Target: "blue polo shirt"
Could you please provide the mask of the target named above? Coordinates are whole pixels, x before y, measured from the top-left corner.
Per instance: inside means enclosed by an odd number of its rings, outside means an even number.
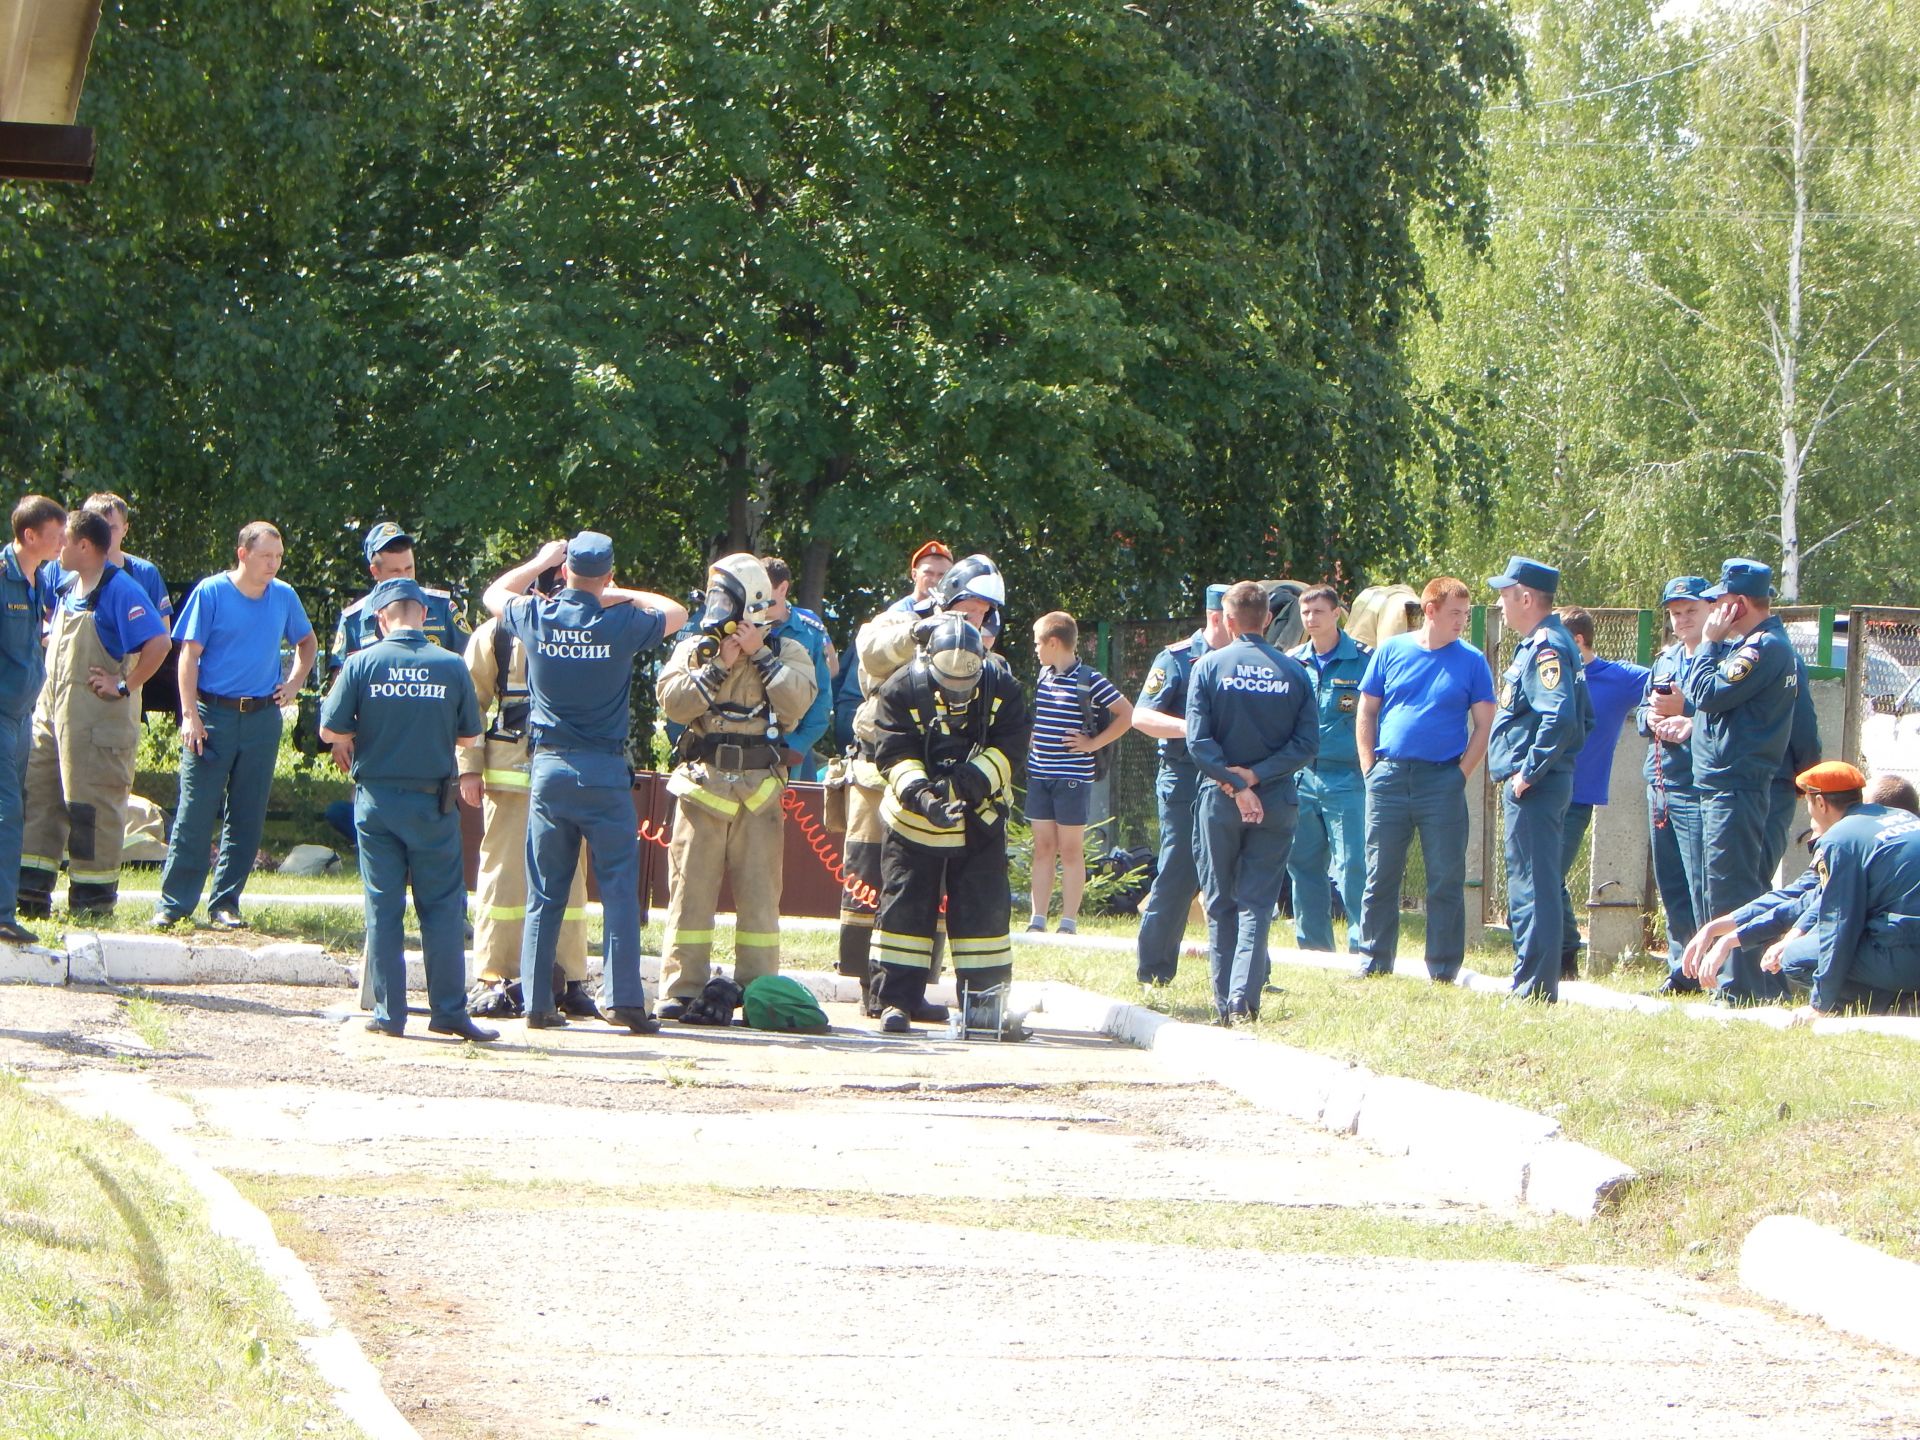
[[[167,627],[144,588],[117,566],[108,565],[93,592],[81,595],[79,574],[65,571],[56,603],[69,614],[91,611],[101,645],[116,662],[152,639],[167,636]]]
[[[660,613],[629,602],[606,607],[593,595],[569,587],[550,598],[535,596],[516,597],[501,617],[500,626],[527,646],[530,699],[530,735],[536,747],[624,755],[630,730],[630,699],[634,659],[660,643],[665,634],[664,618]]]
[[[197,643],[203,647],[199,663],[198,689],[202,694],[234,698],[263,698],[271,695],[281,681],[281,643],[296,645],[314,633],[299,597],[290,585],[274,578],[259,599],[247,597],[235,583],[226,571],[199,581],[182,606],[172,634],[176,644]]]
[[[158,567],[151,561],[128,553],[118,565],[146,594],[164,625],[170,627],[173,619],[173,605],[164,579]],[[71,574],[56,562],[51,562],[55,589],[59,588]]]
[[[433,643],[420,629],[398,629],[384,639],[351,655],[342,665],[322,708],[321,726],[354,737],[353,779],[360,785],[393,784],[423,788],[434,786],[455,773],[456,738],[481,734],[483,726],[476,693],[463,658]]]
[[[1376,756],[1397,761],[1457,762],[1464,753],[1470,736],[1469,714],[1474,704],[1495,702],[1492,674],[1482,651],[1460,639],[1432,651],[1422,646],[1413,632],[1390,637],[1375,652],[1361,683],[1361,693],[1382,700],[1376,743]]]
[[[42,626],[52,598],[46,582],[47,566],[31,576],[22,571],[11,542],[0,553],[0,712],[15,720],[31,712],[46,678]]]
[[[1572,804],[1605,805],[1609,800],[1609,788],[1615,749],[1627,717],[1641,701],[1651,671],[1635,664],[1614,662],[1598,655],[1584,669],[1595,718],[1589,737],[1574,760]]]

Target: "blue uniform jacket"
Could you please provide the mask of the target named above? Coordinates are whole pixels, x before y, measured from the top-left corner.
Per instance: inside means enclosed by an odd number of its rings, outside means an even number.
[[[1549,772],[1571,768],[1593,725],[1593,709],[1578,652],[1571,635],[1557,616],[1549,615],[1519,643],[1513,660],[1502,674],[1503,689],[1488,745],[1489,776],[1498,783],[1519,773],[1530,781]]]
[[[1813,864],[1821,879],[1814,935],[1818,955],[1810,1001],[1817,1011],[1837,1010],[1849,983],[1890,991],[1920,991],[1920,818],[1899,809],[1863,816],[1864,805],[1849,813],[1822,837]]]
[[[1684,681],[1690,661],[1683,643],[1677,641],[1656,656],[1635,711],[1635,727],[1641,735],[1652,739],[1650,704],[1656,686],[1668,685],[1681,696],[1684,715],[1693,716],[1696,708],[1685,696]],[[1656,777],[1656,766],[1661,770],[1666,790],[1691,792],[1694,787],[1691,743],[1674,744],[1656,740],[1649,748],[1643,771],[1650,785]]]
[[[47,584],[48,566],[29,574],[22,571],[11,542],[0,556],[0,711],[15,720],[32,712],[45,679],[43,627],[53,595]]]
[[[1339,767],[1357,770],[1356,716],[1359,707],[1360,685],[1374,651],[1342,631],[1324,668],[1315,663],[1313,642],[1308,641],[1289,653],[1307,673],[1315,699],[1320,734],[1318,755],[1312,766],[1317,770]]]
[[[1726,791],[1764,791],[1778,772],[1790,740],[1802,667],[1779,620],[1771,616],[1740,641],[1704,642],[1687,668],[1683,690],[1696,709],[1692,762],[1697,789]]]
[[[1248,787],[1229,767],[1240,766],[1252,770],[1263,799],[1297,803],[1296,772],[1317,756],[1320,730],[1310,681],[1299,663],[1255,637],[1243,635],[1196,661],[1190,677],[1187,716],[1189,753],[1203,775],[1240,790]]]
[[[351,655],[379,641],[376,616],[365,609],[365,596],[348,606],[343,612],[336,630],[329,656],[329,666],[336,669]],[[470,635],[454,611],[450,595],[444,590],[422,587],[426,597],[427,616],[422,630],[435,645],[462,655]]]
[[[792,732],[782,738],[781,744],[800,752],[804,758],[825,734],[832,719],[834,701],[833,682],[826,659],[828,640],[827,632],[810,613],[795,608],[791,612],[789,618],[771,629],[769,640],[785,636],[792,638],[806,650],[813,664],[817,687],[814,699]]]
[[[1197,660],[1210,652],[1204,629],[1196,632],[1185,641],[1165,648],[1157,655],[1144,680],[1136,706],[1185,717],[1192,669]],[[1176,739],[1158,740],[1156,750],[1162,764],[1172,768],[1192,769],[1193,763],[1186,740]]]
[[[354,735],[353,779],[359,785],[386,785],[429,790],[455,774],[457,738],[482,734],[484,726],[471,677],[462,658],[432,643],[419,629],[401,629],[371,646],[356,652],[340,670],[322,707],[321,723],[327,730]]]
[[[1732,911],[1733,923],[1743,945],[1766,943],[1793,928],[1808,929],[1817,907],[1819,880],[1817,871],[1810,866],[1793,880]],[[1882,807],[1862,807],[1878,810]]]
[[[1806,673],[1805,662],[1795,653],[1795,661],[1797,672],[1794,705],[1786,752],[1775,776],[1775,783],[1794,786],[1798,775],[1821,760],[1821,746],[1817,715]]]

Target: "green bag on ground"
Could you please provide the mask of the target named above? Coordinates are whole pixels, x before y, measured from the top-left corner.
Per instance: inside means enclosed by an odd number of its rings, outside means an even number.
[[[754,979],[745,987],[743,1005],[746,1022],[752,1027],[763,1030],[827,1033],[830,1027],[826,1015],[807,988],[794,979],[779,975],[769,975]]]

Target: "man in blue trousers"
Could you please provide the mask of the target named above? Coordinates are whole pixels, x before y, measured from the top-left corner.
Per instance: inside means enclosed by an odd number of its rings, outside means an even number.
[[[1238,582],[1224,596],[1223,615],[1233,639],[1195,664],[1190,682],[1187,715],[1188,749],[1202,776],[1196,806],[1200,880],[1207,910],[1213,995],[1218,1023],[1229,1026],[1255,1020],[1269,968],[1268,935],[1296,822],[1296,773],[1318,753],[1319,725],[1310,682],[1299,662],[1277,652],[1261,638],[1270,617],[1266,592],[1255,582]]]
[[[403,1034],[407,1018],[404,919],[409,877],[420,927],[430,1011],[429,1031],[482,1043],[498,1040],[498,1031],[475,1024],[465,1009],[465,895],[455,749],[477,744],[483,727],[475,688],[462,658],[427,638],[428,596],[414,580],[397,576],[377,583],[363,605],[382,638],[352,654],[341,666],[321,711],[320,738],[332,746],[335,762],[355,779],[355,838],[366,897],[367,961],[373,974],[374,1010],[368,1029],[397,1037]]]
[[[1665,916],[1670,972],[1655,994],[1695,993],[1698,982],[1684,973],[1682,960],[1691,939],[1708,917],[1699,803],[1692,765],[1693,710],[1683,693],[1684,675],[1699,644],[1709,604],[1701,597],[1711,584],[1702,576],[1677,576],[1666,582],[1660,602],[1675,640],[1656,656],[1635,715],[1638,731],[1652,741],[1645,761],[1653,869]],[[1680,713],[1662,716],[1653,712],[1654,698],[1679,697]]]
[[[529,732],[532,751],[528,836],[528,905],[522,940],[521,976],[528,1029],[560,1028],[567,1023],[552,1001],[552,974],[567,901],[583,838],[589,846],[603,906],[606,1018],[636,1034],[656,1033],[660,1025],[648,1009],[640,974],[639,853],[627,748],[634,658],[685,626],[686,608],[662,595],[612,585],[613,548],[610,536],[585,530],[569,541],[551,540],[532,560],[496,579],[484,594],[485,606],[526,649],[530,697]],[[564,588],[550,598],[528,593],[539,575],[564,561]]]
[[[63,549],[66,510],[47,496],[29,495],[16,504],[11,516],[13,539],[0,554],[0,941],[16,944],[37,944],[36,934],[19,923],[16,912],[24,829],[24,782],[31,746],[31,718],[46,676],[42,631],[53,596],[50,574],[42,571]]]
[[[1329,585],[1304,590],[1297,602],[1307,641],[1290,653],[1305,669],[1312,685],[1320,732],[1318,757],[1298,774],[1299,818],[1288,864],[1298,945],[1303,950],[1333,951],[1330,864],[1348,923],[1348,950],[1357,953],[1366,876],[1365,837],[1365,789],[1358,765],[1356,727],[1361,685],[1373,651],[1346,634],[1339,623],[1343,610],[1337,592]]]
[[[1566,813],[1571,800],[1574,762],[1592,726],[1593,712],[1576,645],[1552,606],[1560,575],[1555,567],[1521,556],[1513,556],[1504,572],[1487,582],[1499,592],[1503,621],[1520,639],[1514,658],[1502,675],[1503,686],[1488,749],[1489,776],[1500,786],[1504,822],[1510,932],[1515,953],[1513,993],[1523,998],[1557,1002],[1563,930],[1561,864]]]
[[[1195,662],[1230,639],[1221,609],[1228,585],[1207,586],[1203,627],[1185,640],[1162,650],[1150,667],[1132,715],[1132,728],[1157,740],[1158,762],[1156,798],[1160,828],[1156,874],[1143,909],[1137,941],[1137,978],[1152,1001],[1174,979],[1190,907],[1199,888],[1193,818],[1198,772],[1187,750],[1186,714],[1190,675]]]

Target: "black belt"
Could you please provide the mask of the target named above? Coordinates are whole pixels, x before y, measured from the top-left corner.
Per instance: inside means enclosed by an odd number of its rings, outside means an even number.
[[[203,692],[199,692],[198,700],[224,708],[236,710],[243,714],[257,711],[273,707],[277,708],[275,698],[270,695],[262,697],[232,697]]]
[[[764,743],[738,743],[741,737],[722,734],[711,734],[702,737],[693,745],[690,758],[710,762],[718,766],[724,773],[737,774],[750,769],[770,769],[786,763],[784,751]]]
[[[1401,758],[1377,753],[1376,759],[1404,765],[1419,765],[1437,768],[1458,768],[1461,757],[1457,756],[1450,760],[1436,761],[1413,758]]]

